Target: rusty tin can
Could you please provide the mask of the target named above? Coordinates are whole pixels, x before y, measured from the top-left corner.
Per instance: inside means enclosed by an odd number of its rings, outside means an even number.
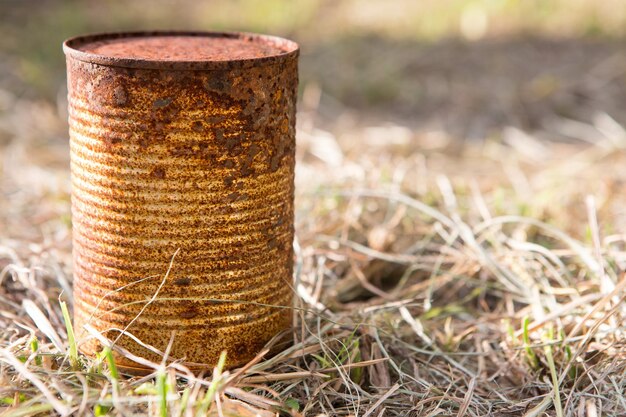
[[[75,323],[83,352],[92,356],[101,346],[83,329],[86,323],[126,350],[157,363],[163,358],[148,345],[163,353],[173,338],[169,356],[197,369],[214,367],[222,350],[227,350],[227,366],[239,366],[254,357],[272,337],[291,326],[295,125],[298,45],[277,37],[243,33],[147,32],[91,35],[73,38],[63,43],[67,61],[71,162]],[[142,366],[118,354],[118,366],[141,372]]]

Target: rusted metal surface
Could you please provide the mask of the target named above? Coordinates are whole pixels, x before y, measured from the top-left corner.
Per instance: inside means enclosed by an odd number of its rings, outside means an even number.
[[[148,345],[163,351],[174,333],[170,359],[182,359],[193,368],[213,367],[221,351],[226,349],[229,367],[249,361],[268,340],[291,325],[295,114],[298,49],[296,43],[278,38],[246,34],[160,32],[108,34],[74,38],[64,43],[68,73],[74,260],[75,325],[81,337],[87,336],[81,329],[88,323],[114,341],[123,328]],[[162,358],[126,336],[119,337],[118,345],[153,362]],[[91,355],[100,347],[93,341],[81,345],[84,352]],[[138,365],[119,356],[120,365],[129,369]]]

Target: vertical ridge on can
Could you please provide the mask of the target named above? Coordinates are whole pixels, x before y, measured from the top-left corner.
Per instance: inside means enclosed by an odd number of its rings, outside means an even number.
[[[295,118],[298,45],[279,38],[245,34],[158,32],[152,33],[104,34],[71,39],[64,44],[68,73],[74,263],[75,325],[79,331],[88,324],[136,355],[158,363],[163,358],[126,335],[118,337],[124,329],[143,343],[163,352],[173,336],[170,358],[182,360],[192,367],[213,367],[221,351],[226,349],[229,367],[251,360],[271,338],[291,325]],[[84,352],[92,355],[100,346],[93,339],[81,345]],[[119,356],[120,365],[131,370],[139,365]]]

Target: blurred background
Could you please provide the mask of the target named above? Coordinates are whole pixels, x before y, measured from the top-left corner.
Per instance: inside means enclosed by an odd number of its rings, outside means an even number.
[[[622,121],[626,114],[624,35],[626,31],[626,3],[622,0],[440,0],[426,1],[402,0],[216,0],[212,1],[130,0],[0,0],[0,87],[12,95],[56,102],[64,97],[64,59],[60,45],[65,38],[88,32],[151,29],[239,30],[276,34],[298,40],[302,47],[301,75],[303,92],[309,89],[307,106],[319,101],[319,116],[334,119],[348,109],[373,122],[390,121],[425,129],[442,129],[459,138],[483,138],[505,124],[535,130],[554,115],[581,120],[590,118],[590,109],[601,110]]]
[[[69,225],[69,167],[66,117],[65,61],[61,48],[63,39],[88,32],[152,29],[215,30],[264,32],[291,38],[301,43],[299,123],[299,181],[311,178],[329,184],[381,166],[380,159],[428,167],[427,172],[464,175],[466,165],[479,178],[495,179],[503,169],[521,203],[501,210],[515,212],[526,206],[527,196],[539,194],[519,173],[549,166],[552,158],[561,158],[564,151],[542,148],[545,143],[587,144],[606,139],[606,132],[620,134],[626,119],[626,0],[366,0],[222,0],[206,1],[184,0],[0,0],[0,188],[6,198],[0,204],[0,228],[6,235],[24,237],[27,229],[39,236],[43,225],[64,221]],[[530,214],[546,218],[556,198],[553,189],[538,210]],[[580,196],[575,189],[560,203],[565,207]],[[372,182],[379,184],[394,176],[384,172]],[[503,148],[475,147],[494,143]],[[56,224],[51,230],[69,230]],[[513,149],[517,160],[509,160]],[[367,153],[369,163],[360,158]],[[351,172],[349,161],[356,162]],[[587,173],[584,179],[594,181]]]

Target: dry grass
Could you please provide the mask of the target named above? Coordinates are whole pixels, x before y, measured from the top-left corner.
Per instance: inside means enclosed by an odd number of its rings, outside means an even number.
[[[301,106],[297,174],[297,230],[293,345],[272,357],[262,355],[242,369],[214,371],[212,375],[194,375],[178,363],[153,364],[153,375],[128,378],[117,371],[107,348],[98,359],[75,356],[76,342],[69,334],[59,300],[71,301],[69,194],[64,117],[53,105],[20,100],[6,92],[0,95],[1,198],[0,203],[0,340],[0,400],[4,417],[41,414],[194,416],[200,415],[415,416],[551,415],[564,416],[622,415],[626,413],[626,347],[624,342],[626,242],[622,164],[626,161],[626,130],[603,112],[585,124],[555,117],[543,137],[560,137],[572,127],[586,140],[564,143],[536,140],[536,133],[505,128],[490,140],[462,145],[444,132],[415,131],[399,125],[367,127],[366,121],[350,122],[347,116],[323,132],[315,122],[319,95],[309,89]]]

